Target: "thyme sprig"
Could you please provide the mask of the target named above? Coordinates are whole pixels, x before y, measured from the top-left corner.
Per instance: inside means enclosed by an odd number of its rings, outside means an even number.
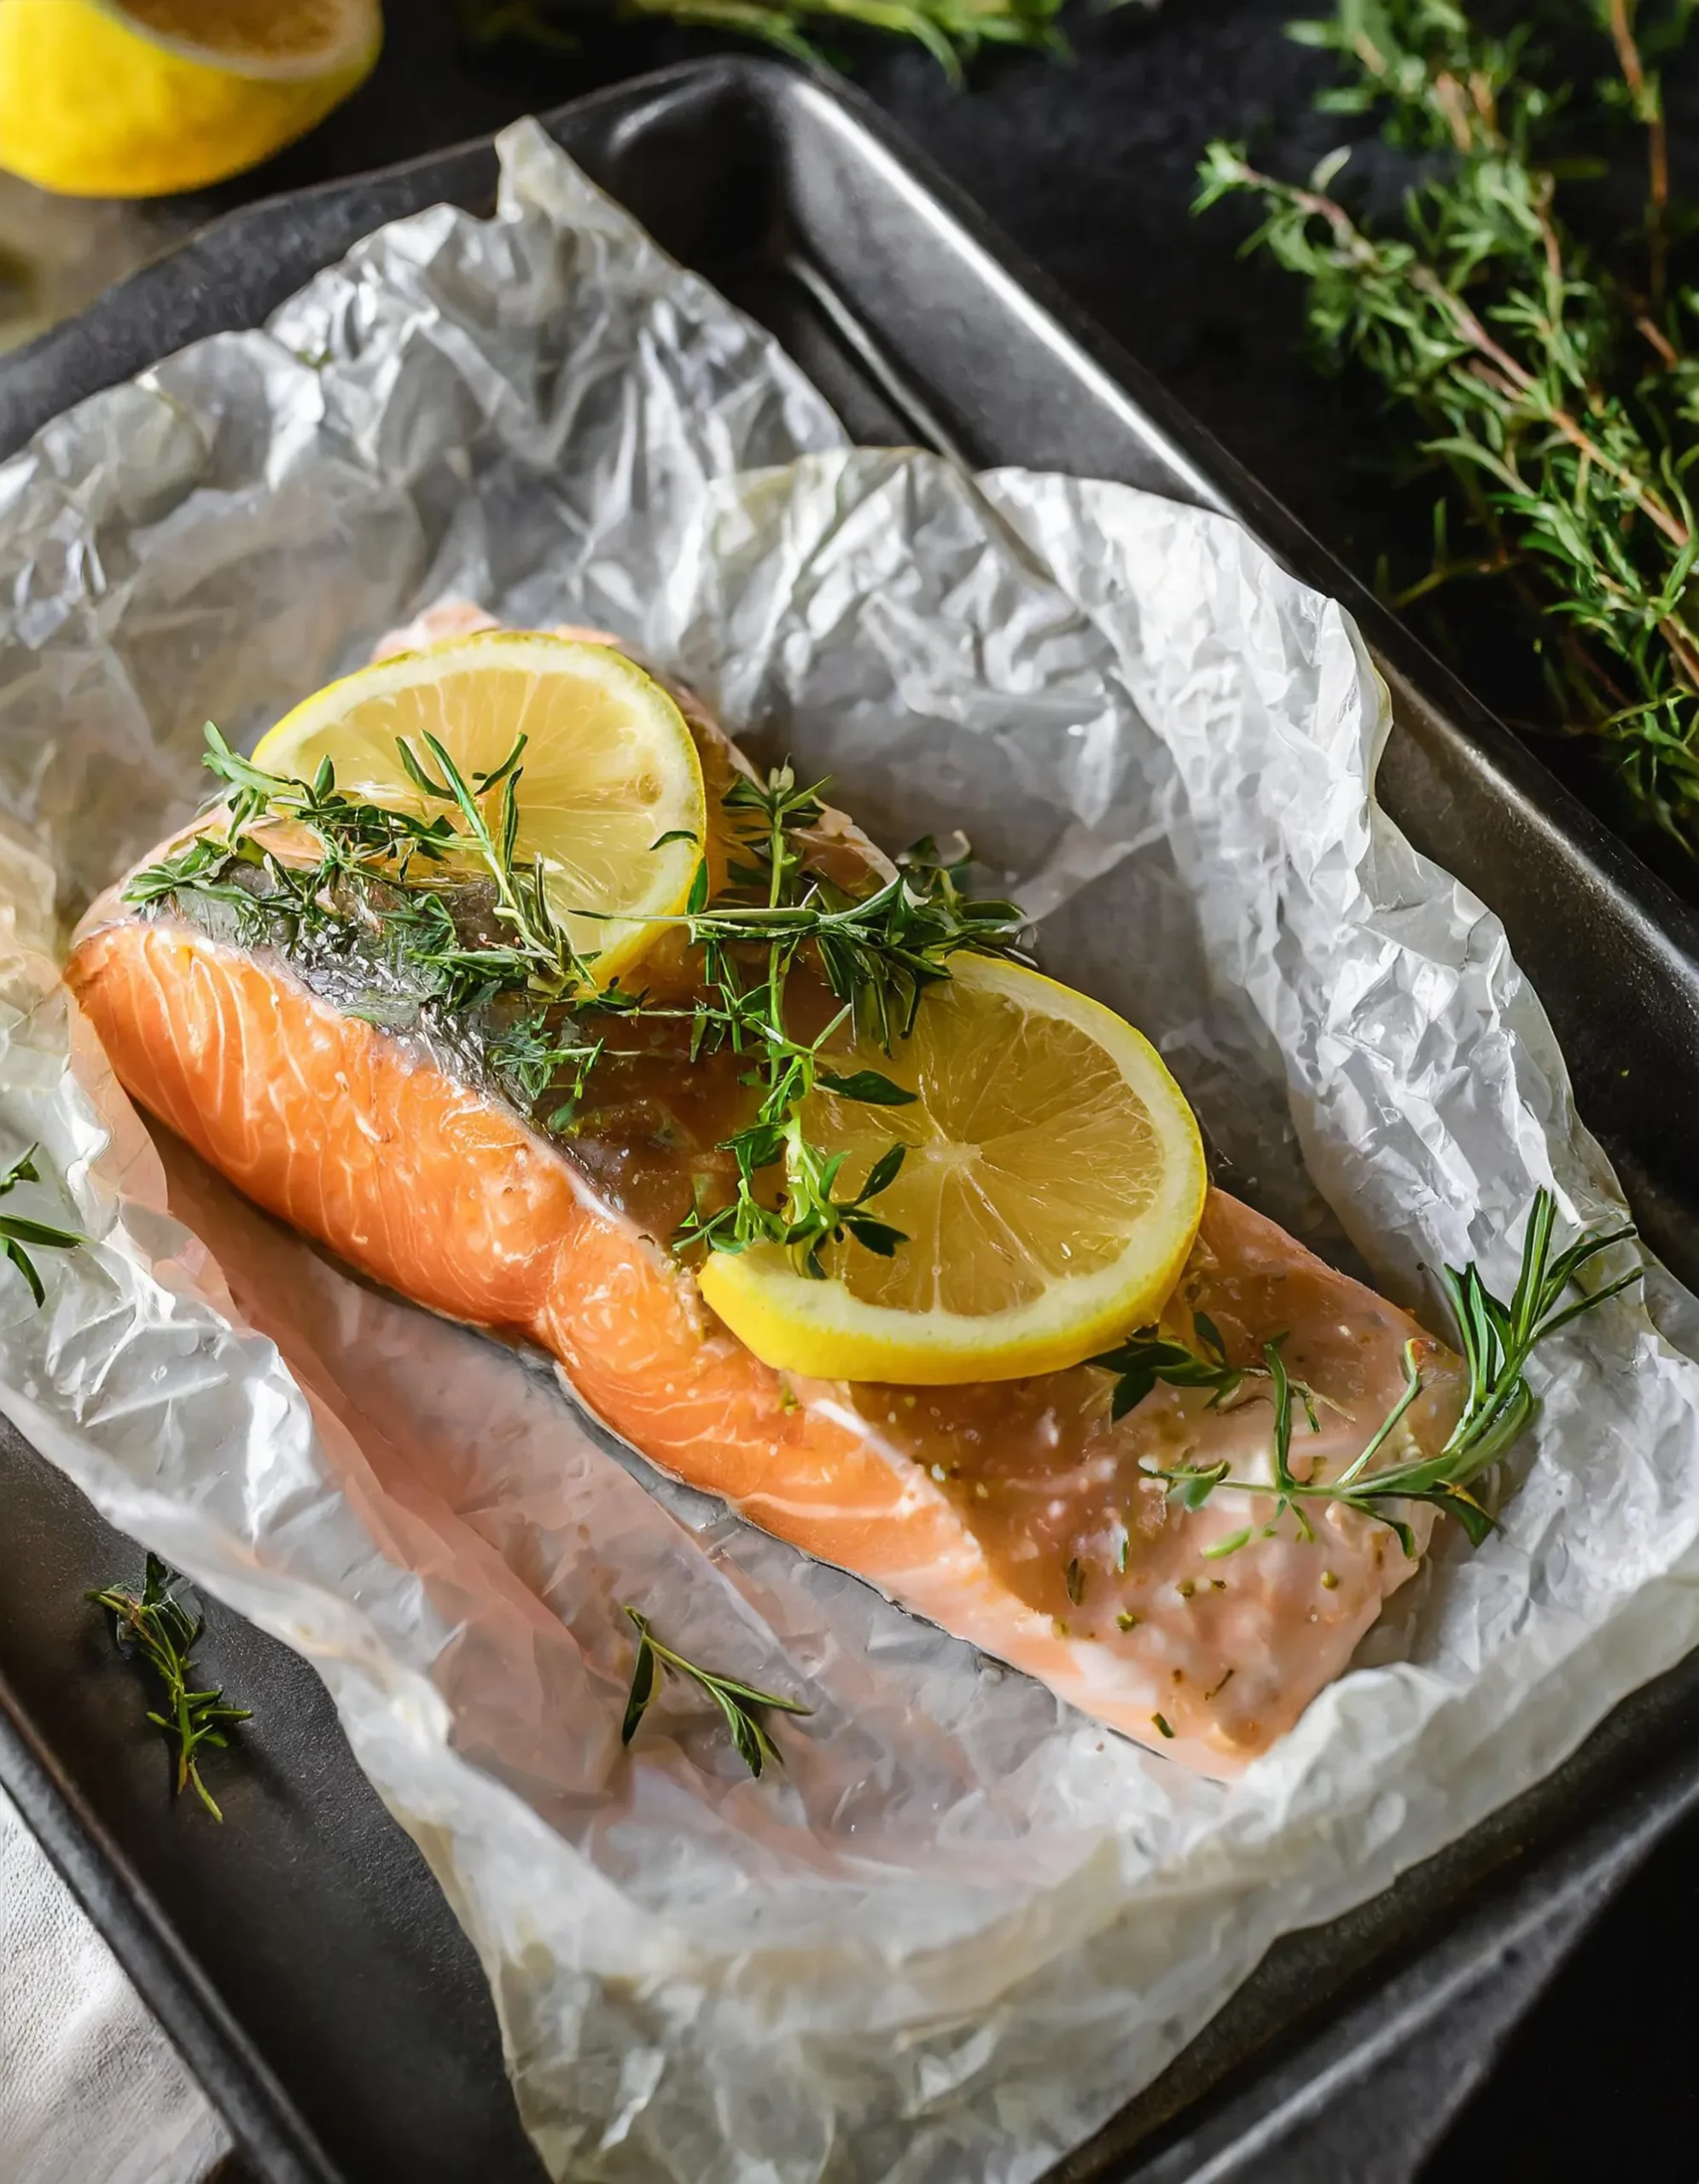
[[[16,1214],[0,1212],[0,1242],[6,1258],[23,1277],[38,1309],[44,1302],[46,1290],[30,1253],[31,1248],[72,1249],[89,1240],[79,1233]],[[39,1146],[32,1143],[0,1176],[0,1199],[9,1195],[20,1183],[41,1181],[34,1159]]]
[[[925,989],[950,977],[948,958],[961,950],[1008,952],[1020,931],[1020,912],[1010,903],[969,898],[960,869],[931,861],[930,845],[917,845],[904,868],[867,897],[854,898],[809,869],[794,837],[822,816],[823,781],[800,790],[789,765],[771,771],[765,784],[740,780],[724,799],[736,814],[757,816],[756,866],[731,869],[740,884],[765,886],[767,901],[750,907],[695,908],[684,921],[701,955],[709,996],[694,1009],[692,1053],[723,1045],[763,1054],[764,1094],[754,1123],[723,1142],[737,1165],[735,1198],[718,1210],[700,1203],[680,1227],[675,1245],[740,1253],[761,1242],[778,1246],[800,1273],[823,1279],[823,1250],[847,1237],[886,1258],[909,1239],[867,1210],[899,1174],[907,1150],[900,1140],[886,1147],[854,1195],[836,1194],[844,1154],[825,1155],[806,1137],[801,1109],[817,1087],[861,1104],[893,1107],[913,1104],[917,1095],[879,1070],[864,1066],[843,1074],[827,1067],[831,1042],[844,1030],[858,1030],[888,1054],[894,1038],[911,1035]],[[806,948],[844,1008],[812,1041],[800,1043],[787,1029],[785,989]],[[762,1196],[762,1176],[782,1168],[784,1188],[777,1204]],[[759,976],[747,979],[743,954],[759,948]]]
[[[1193,1314],[1194,1330],[1203,1355],[1153,1328],[1140,1330],[1112,1350],[1088,1360],[1089,1363],[1118,1375],[1111,1402],[1111,1418],[1117,1421],[1143,1400],[1159,1382],[1181,1387],[1208,1388],[1211,1391],[1206,1409],[1220,1409],[1229,1407],[1248,1381],[1272,1379],[1267,1365],[1231,1365],[1222,1336],[1213,1318],[1201,1310]],[[1301,1381],[1293,1380],[1290,1387],[1303,1403],[1312,1431],[1320,1430],[1317,1407],[1340,1408]]]
[[[226,1747],[230,1728],[252,1717],[252,1711],[226,1703],[219,1687],[199,1687],[192,1655],[205,1629],[204,1616],[191,1614],[174,1589],[183,1580],[151,1552],[147,1555],[143,1586],[139,1594],[116,1584],[87,1593],[84,1597],[111,1615],[115,1643],[151,1672],[164,1690],[163,1710],[149,1710],[147,1718],[163,1732],[175,1749],[177,1793],[190,1785],[212,1818],[222,1823],[223,1814],[201,1774],[198,1755],[203,1746]]]
[[[1571,1298],[1583,1269],[1637,1234],[1632,1224],[1588,1232],[1554,1255],[1555,1199],[1544,1188],[1535,1194],[1526,1225],[1518,1281],[1508,1304],[1488,1291],[1475,1263],[1442,1271],[1469,1380],[1459,1420],[1436,1454],[1401,1458],[1377,1470],[1370,1467],[1397,1432],[1423,1386],[1414,1340],[1403,1348],[1404,1390],[1361,1449],[1335,1477],[1298,1476],[1292,1467],[1293,1384],[1277,1341],[1264,1345],[1260,1373],[1267,1379],[1272,1406],[1271,1479],[1236,1478],[1225,1459],[1207,1466],[1143,1467],[1184,1509],[1197,1510],[1222,1490],[1275,1497],[1275,1509],[1261,1533],[1272,1537],[1289,1511],[1306,1540],[1314,1537],[1303,1505],[1314,1502],[1342,1503],[1389,1526],[1409,1558],[1416,1554],[1413,1530],[1398,1512],[1400,1505],[1425,1504],[1455,1515],[1477,1546],[1492,1528],[1492,1519],[1469,1489],[1512,1445],[1533,1416],[1538,1403],[1525,1374],[1534,1348],[1642,1278],[1639,1268]],[[1155,1361],[1143,1394],[1161,1378],[1179,1385],[1211,1386],[1219,1402],[1231,1373],[1219,1350],[1214,1358],[1191,1360],[1196,1371],[1188,1375],[1184,1346],[1163,1341],[1145,1345],[1178,1354]],[[1254,1536],[1248,1526],[1210,1550],[1217,1555],[1236,1551]],[[1092,1362],[1125,1373],[1117,1352]]]
[[[1198,210],[1234,194],[1260,196],[1267,217],[1249,243],[1306,282],[1310,331],[1325,361],[1360,363],[1417,421],[1423,457],[1452,481],[1435,505],[1433,566],[1395,602],[1405,605],[1459,576],[1504,577],[1520,600],[1562,725],[1595,735],[1642,811],[1690,851],[1699,848],[1699,615],[1695,604],[1696,528],[1689,474],[1699,450],[1699,358],[1691,351],[1696,293],[1672,278],[1671,249],[1693,223],[1670,199],[1667,130],[1653,51],[1679,44],[1695,12],[1685,0],[1644,9],[1639,0],[1562,0],[1542,19],[1570,42],[1592,42],[1615,70],[1601,84],[1568,84],[1526,22],[1506,38],[1489,34],[1454,0],[1340,0],[1331,19],[1295,25],[1294,36],[1339,55],[1344,80],[1318,102],[1330,112],[1381,114],[1388,137],[1422,156],[1428,176],[1407,194],[1399,226],[1377,233],[1353,214],[1334,187],[1348,153],[1335,151],[1301,184],[1260,171],[1238,145],[1212,143],[1202,165]],[[1587,251],[1564,216],[1577,186],[1607,166],[1593,152],[1625,113],[1638,131],[1645,176],[1639,232],[1602,255]],[[1458,556],[1447,543],[1451,516],[1459,511],[1481,539],[1480,551]]]
[[[338,788],[333,761],[323,758],[311,781],[271,774],[231,748],[214,723],[207,723],[203,764],[230,788],[226,826],[200,832],[177,854],[131,875],[124,899],[147,907],[190,893],[234,904],[259,925],[281,914],[298,934],[350,919],[350,900],[372,914],[375,887],[383,890],[385,920],[402,935],[409,961],[434,973],[447,1000],[512,987],[553,1002],[589,985],[589,961],[574,950],[549,900],[542,860],[517,861],[518,789],[527,739],[521,734],[499,764],[468,780],[437,736],[424,733],[425,758],[400,736],[395,740],[403,770],[422,797],[450,805],[464,823],[458,828],[445,811],[428,819],[404,807],[386,806]],[[506,937],[501,944],[465,947],[439,891],[418,886],[415,869],[422,863],[436,880],[482,876],[494,893],[493,915]],[[282,824],[305,830],[317,862],[282,856],[263,833]],[[270,891],[262,899],[235,877],[242,866],[263,871]],[[410,886],[416,891],[411,903],[387,899]],[[498,799],[493,824],[485,805],[491,797]]]
[[[902,1144],[887,1147],[855,1193],[839,1194],[842,1155],[828,1156],[806,1138],[800,1111],[817,1087],[864,1104],[899,1107],[916,1096],[877,1068],[832,1069],[832,1042],[856,1031],[885,1050],[911,1032],[925,989],[948,978],[954,953],[1010,951],[1021,925],[1015,905],[969,896],[963,864],[946,865],[922,843],[888,882],[854,897],[810,868],[806,834],[822,816],[823,781],[801,787],[788,764],[757,781],[740,776],[725,795],[748,863],[732,865],[733,883],[759,899],[711,905],[704,859],[684,912],[650,922],[679,927],[701,959],[701,990],[684,1006],[620,986],[596,987],[591,953],[574,950],[551,902],[540,858],[523,866],[516,857],[524,736],[495,769],[466,778],[439,738],[426,734],[422,752],[398,738],[401,765],[421,799],[448,808],[432,816],[377,804],[340,789],[328,758],[310,781],[270,774],[238,753],[208,724],[205,764],[230,789],[227,816],[126,883],[125,899],[148,909],[198,897],[234,908],[245,938],[256,943],[281,926],[285,944],[361,922],[379,930],[444,1014],[501,1001],[508,1014],[487,1058],[501,1083],[550,1130],[571,1124],[608,1044],[595,1026],[608,1015],[685,1020],[691,1060],[725,1049],[750,1058],[761,1095],[753,1121],[725,1141],[738,1177],[730,1205],[698,1204],[677,1233],[678,1248],[736,1252],[773,1242],[809,1275],[823,1276],[823,1250],[847,1238],[887,1257],[907,1239],[868,1210],[901,1167]],[[787,1015],[787,988],[806,955],[843,1008],[817,1037],[798,1038]],[[499,940],[466,940],[450,906],[451,885],[470,874],[490,889]],[[615,915],[588,903],[575,912],[588,921]],[[280,822],[299,831],[286,845],[275,837]]]
[[[637,1648],[621,1733],[622,1743],[629,1746],[666,1671],[692,1681],[713,1699],[725,1722],[736,1750],[753,1776],[759,1779],[768,1761],[783,1766],[783,1757],[763,1722],[762,1712],[770,1710],[805,1716],[813,1711],[800,1702],[758,1689],[744,1682],[701,1668],[656,1638],[648,1617],[627,1603],[622,1609],[637,1632]]]

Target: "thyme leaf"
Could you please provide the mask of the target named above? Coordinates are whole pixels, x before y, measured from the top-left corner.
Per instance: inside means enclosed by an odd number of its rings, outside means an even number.
[[[827,1066],[831,1043],[841,1031],[857,1031],[886,1052],[911,1032],[925,989],[950,978],[949,958],[961,951],[1010,952],[1021,925],[1014,904],[968,896],[963,864],[936,862],[928,844],[917,845],[896,875],[864,897],[852,897],[811,869],[799,837],[823,817],[825,781],[802,787],[788,764],[759,781],[740,776],[725,793],[724,805],[744,823],[747,881],[766,897],[762,903],[691,907],[678,920],[701,953],[706,995],[690,1008],[693,1054],[724,1048],[759,1054],[763,1095],[753,1122],[721,1144],[736,1165],[736,1192],[728,1205],[695,1207],[673,1238],[679,1252],[701,1247],[738,1254],[762,1243],[783,1249],[798,1272],[824,1279],[823,1250],[847,1239],[887,1258],[909,1239],[868,1207],[896,1179],[906,1152],[900,1141],[887,1147],[853,1194],[838,1191],[842,1155],[826,1155],[806,1138],[800,1115],[816,1087],[865,1104],[893,1107],[912,1104],[916,1095],[881,1072],[864,1067],[843,1075]],[[799,1042],[787,1026],[786,990],[806,951],[843,1008],[812,1041]],[[782,1190],[763,1190],[763,1176],[782,1170]]]
[[[1112,1350],[1091,1358],[1088,1362],[1118,1376],[1111,1403],[1111,1417],[1117,1421],[1143,1400],[1159,1382],[1174,1386],[1209,1388],[1209,1409],[1227,1408],[1248,1381],[1271,1378],[1266,1364],[1230,1365],[1219,1329],[1206,1313],[1194,1313],[1193,1326],[1200,1351],[1151,1327],[1138,1331]],[[1317,1405],[1325,1401],[1303,1382],[1292,1382],[1293,1391],[1302,1400],[1312,1430],[1319,1430]]]
[[[45,1302],[45,1287],[30,1252],[32,1248],[72,1249],[89,1240],[78,1232],[15,1214],[0,1213],[0,1251],[25,1281],[38,1309]],[[0,1199],[7,1196],[21,1182],[36,1182],[41,1180],[34,1159],[39,1145],[33,1143],[0,1175]]]
[[[84,1595],[112,1616],[114,1641],[124,1653],[135,1658],[157,1680],[164,1693],[162,1710],[149,1710],[147,1718],[161,1730],[175,1749],[177,1794],[190,1785],[212,1819],[222,1823],[223,1815],[201,1774],[198,1755],[203,1746],[226,1747],[229,1730],[251,1717],[253,1711],[225,1703],[221,1687],[201,1687],[191,1656],[204,1631],[204,1617],[190,1613],[173,1589],[183,1581],[151,1552],[147,1555],[143,1586],[139,1594],[115,1584]]]
[[[759,1778],[767,1762],[783,1766],[783,1757],[760,1716],[766,1710],[806,1716],[812,1710],[800,1702],[758,1689],[741,1681],[708,1671],[656,1639],[648,1617],[627,1603],[622,1610],[637,1633],[637,1647],[621,1733],[622,1743],[629,1746],[666,1673],[672,1672],[693,1682],[712,1699],[724,1718],[735,1747],[753,1776]]]

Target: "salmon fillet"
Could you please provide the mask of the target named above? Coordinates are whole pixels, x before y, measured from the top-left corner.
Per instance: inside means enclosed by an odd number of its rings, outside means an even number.
[[[1146,1469],[1230,1461],[1235,1478],[1270,1478],[1271,1407],[1254,1382],[1222,1409],[1199,1390],[1160,1385],[1120,1421],[1109,1417],[1110,1376],[1091,1367],[981,1388],[912,1389],[808,1381],[763,1366],[706,1308],[691,1271],[598,1188],[595,1175],[488,1087],[324,997],[276,954],[212,936],[174,914],[139,915],[113,895],[84,921],[67,974],[126,1090],[251,1198],[412,1300],[452,1318],[532,1339],[555,1355],[581,1403],[651,1461],[803,1550],[865,1578],[905,1607],[1030,1675],[1097,1721],[1209,1774],[1231,1774],[1293,1725],[1416,1567],[1387,1526],[1337,1502],[1309,1503],[1310,1538],[1288,1518],[1266,1537],[1274,1498],[1232,1490],[1189,1509]],[[1424,1387],[1402,1424],[1397,1453],[1437,1449],[1461,1406],[1457,1362],[1411,1319],[1225,1194],[1213,1190],[1169,1319],[1207,1314],[1236,1361],[1251,1362],[1278,1335],[1289,1370],[1317,1393],[1317,1427],[1294,1440],[1294,1468],[1347,1463],[1403,1391],[1405,1345],[1415,1343]],[[688,706],[712,786],[734,760],[718,729]],[[845,820],[833,818],[822,853],[885,863]],[[1426,1545],[1432,1512],[1407,1511],[1418,1548]]]

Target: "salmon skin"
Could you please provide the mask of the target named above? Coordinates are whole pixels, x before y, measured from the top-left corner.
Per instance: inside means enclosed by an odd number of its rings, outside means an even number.
[[[410,1299],[457,1320],[534,1340],[552,1353],[585,1406],[653,1463],[809,1554],[869,1580],[899,1605],[1033,1676],[1096,1720],[1209,1775],[1231,1775],[1293,1726],[1417,1566],[1388,1527],[1338,1502],[1311,1501],[1306,1526],[1275,1519],[1268,1383],[1251,1380],[1215,1407],[1207,1390],[1160,1385],[1120,1421],[1109,1416],[1110,1375],[1091,1367],[977,1388],[904,1388],[811,1381],[765,1367],[713,1316],[643,1200],[644,1101],[615,1141],[588,1122],[567,1143],[552,1138],[480,1067],[475,1039],[428,1041],[387,1020],[346,959],[328,967],[164,909],[139,913],[113,893],[94,907],[76,938],[67,975],[127,1092],[251,1198]],[[1253,1364],[1277,1336],[1290,1374],[1314,1393],[1314,1427],[1294,1439],[1294,1470],[1342,1469],[1404,1392],[1406,1345],[1423,1381],[1388,1455],[1435,1452],[1461,1408],[1459,1362],[1406,1316],[1215,1189],[1165,1327],[1209,1327],[1235,1362]],[[1193,1508],[1151,1473],[1227,1461],[1234,1478],[1269,1479],[1271,1493],[1220,1492]],[[848,822],[834,814],[820,828],[819,858],[871,873],[891,868]],[[711,793],[742,761],[698,706],[686,705]],[[667,1107],[668,1144],[713,1129],[679,1094]],[[1426,1547],[1433,1512],[1405,1510],[1417,1552]]]

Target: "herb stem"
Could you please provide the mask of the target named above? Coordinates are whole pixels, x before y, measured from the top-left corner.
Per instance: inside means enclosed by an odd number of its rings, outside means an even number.
[[[1690,238],[1691,216],[1674,201],[1663,88],[1648,53],[1674,49],[1689,33],[1696,11],[1682,3],[1660,13],[1653,35],[1638,0],[1595,0],[1586,13],[1615,71],[1597,84],[1552,80],[1557,44],[1540,38],[1580,9],[1515,20],[1502,35],[1452,0],[1337,0],[1330,18],[1291,26],[1294,37],[1340,55],[1345,79],[1320,96],[1334,111],[1381,113],[1388,142],[1424,160],[1398,219],[1371,233],[1330,186],[1347,153],[1331,154],[1306,182],[1284,182],[1253,166],[1238,147],[1212,144],[1201,167],[1200,210],[1236,191],[1259,196],[1266,217],[1252,241],[1307,283],[1309,326],[1327,363],[1359,363],[1413,416],[1417,453],[1448,480],[1436,507],[1459,504],[1489,549],[1470,559],[1435,549],[1425,582],[1384,588],[1413,606],[1456,576],[1500,572],[1510,578],[1562,728],[1588,735],[1646,816],[1690,852],[1699,852],[1699,539],[1690,492],[1699,406],[1690,288],[1675,282],[1671,253]],[[1588,249],[1563,216],[1568,176],[1596,172],[1599,124],[1626,110],[1644,141],[1643,211],[1636,246]]]
[[[730,1732],[735,1747],[753,1776],[759,1779],[768,1761],[782,1766],[783,1758],[760,1716],[767,1710],[805,1716],[813,1711],[801,1702],[763,1691],[744,1682],[705,1669],[658,1640],[648,1617],[627,1603],[622,1611],[637,1633],[637,1648],[621,1732],[622,1743],[629,1746],[659,1688],[663,1672],[672,1672],[692,1682],[713,1699]]]
[[[439,738],[426,734],[423,756],[398,739],[400,764],[416,791],[453,810],[428,820],[339,792],[328,759],[311,783],[265,774],[207,727],[206,764],[232,789],[225,831],[206,828],[174,856],[131,877],[125,898],[150,909],[201,899],[234,908],[245,938],[346,938],[351,926],[377,930],[424,985],[427,1007],[437,1022],[497,1006],[509,1012],[486,1058],[503,1088],[552,1129],[573,1116],[606,1043],[573,1036],[577,1020],[607,1014],[689,1019],[690,1060],[724,1048],[761,1057],[755,1119],[722,1144],[737,1167],[730,1205],[698,1204],[675,1234],[675,1248],[742,1252],[760,1243],[781,1246],[800,1272],[823,1279],[823,1250],[846,1239],[886,1257],[908,1239],[868,1209],[896,1177],[905,1148],[893,1142],[852,1195],[837,1194],[842,1154],[827,1157],[806,1140],[801,1110],[817,1087],[865,1104],[900,1107],[916,1096],[878,1069],[831,1072],[826,1048],[850,1024],[890,1051],[893,1037],[909,1036],[925,988],[951,977],[950,958],[962,950],[1009,953],[1021,922],[1013,904],[966,897],[957,867],[938,863],[921,845],[892,880],[857,898],[810,870],[797,834],[823,817],[819,784],[800,788],[788,764],[759,781],[739,775],[723,799],[733,824],[758,816],[739,845],[763,869],[733,865],[732,878],[765,899],[709,904],[707,861],[699,863],[687,909],[647,923],[683,929],[701,960],[698,996],[684,1010],[613,985],[599,990],[551,905],[540,860],[524,871],[515,863],[525,737],[520,736],[501,764],[468,781]],[[502,943],[475,946],[463,938],[440,882],[422,888],[410,877],[415,857],[438,867],[468,856],[492,888]],[[843,1008],[812,1041],[794,1037],[786,1016],[788,985],[805,950]],[[280,820],[304,827],[318,850],[317,865],[297,871],[255,833]],[[625,921],[620,912],[587,907],[572,915]],[[783,1171],[782,1192],[763,1188],[773,1170]],[[762,969],[752,980],[748,951],[758,950]]]
[[[1370,1469],[1423,1390],[1416,1340],[1406,1341],[1402,1354],[1404,1388],[1364,1446],[1335,1478],[1297,1478],[1291,1467],[1292,1388],[1277,1341],[1264,1345],[1264,1368],[1272,1405],[1271,1481],[1234,1478],[1227,1463],[1144,1467],[1187,1511],[1198,1509],[1223,1490],[1276,1499],[1270,1533],[1289,1510],[1304,1539],[1313,1537],[1303,1506],[1306,1502],[1339,1502],[1388,1525],[1413,1559],[1414,1535],[1395,1505],[1421,1502],[1456,1514],[1475,1545],[1491,1531],[1492,1520],[1469,1489],[1517,1439],[1538,1407],[1525,1370],[1533,1349],[1642,1279],[1638,1267],[1595,1289],[1568,1298],[1584,1267],[1636,1234],[1632,1224],[1586,1233],[1564,1251],[1553,1254],[1556,1199],[1542,1188],[1529,1208],[1516,1286],[1508,1305],[1487,1291],[1475,1264],[1442,1270],[1442,1281],[1456,1323],[1469,1384],[1460,1416],[1440,1450]],[[1219,1386],[1226,1365],[1192,1356],[1182,1345],[1142,1337],[1092,1362],[1123,1374],[1122,1388],[1132,1383],[1132,1403],[1116,1399],[1113,1414],[1120,1417],[1161,1379],[1180,1386]],[[1215,1556],[1234,1552],[1251,1537],[1248,1530],[1213,1547]],[[1319,1428],[1312,1404],[1306,1403],[1312,1432]]]
[[[147,1555],[143,1587],[139,1594],[114,1584],[84,1596],[111,1616],[114,1639],[121,1651],[132,1654],[162,1687],[166,1711],[148,1710],[147,1719],[162,1730],[173,1745],[175,1794],[190,1786],[213,1821],[222,1822],[224,1815],[201,1774],[198,1755],[203,1746],[225,1747],[230,1729],[253,1717],[251,1710],[227,1704],[218,1687],[197,1687],[192,1654],[204,1631],[204,1618],[191,1614],[176,1594],[181,1579],[152,1553]]]
[[[1655,306],[1661,307],[1666,282],[1669,189],[1667,135],[1660,84],[1647,74],[1632,26],[1637,0],[1609,0],[1609,24],[1620,71],[1635,113],[1647,129],[1648,191],[1647,233],[1651,291]]]
[[[16,1214],[0,1213],[0,1251],[25,1281],[38,1310],[45,1301],[45,1287],[31,1254],[31,1249],[73,1249],[90,1240],[79,1233]],[[0,1175],[0,1199],[8,1196],[20,1182],[41,1181],[34,1159],[39,1145],[33,1143]]]

